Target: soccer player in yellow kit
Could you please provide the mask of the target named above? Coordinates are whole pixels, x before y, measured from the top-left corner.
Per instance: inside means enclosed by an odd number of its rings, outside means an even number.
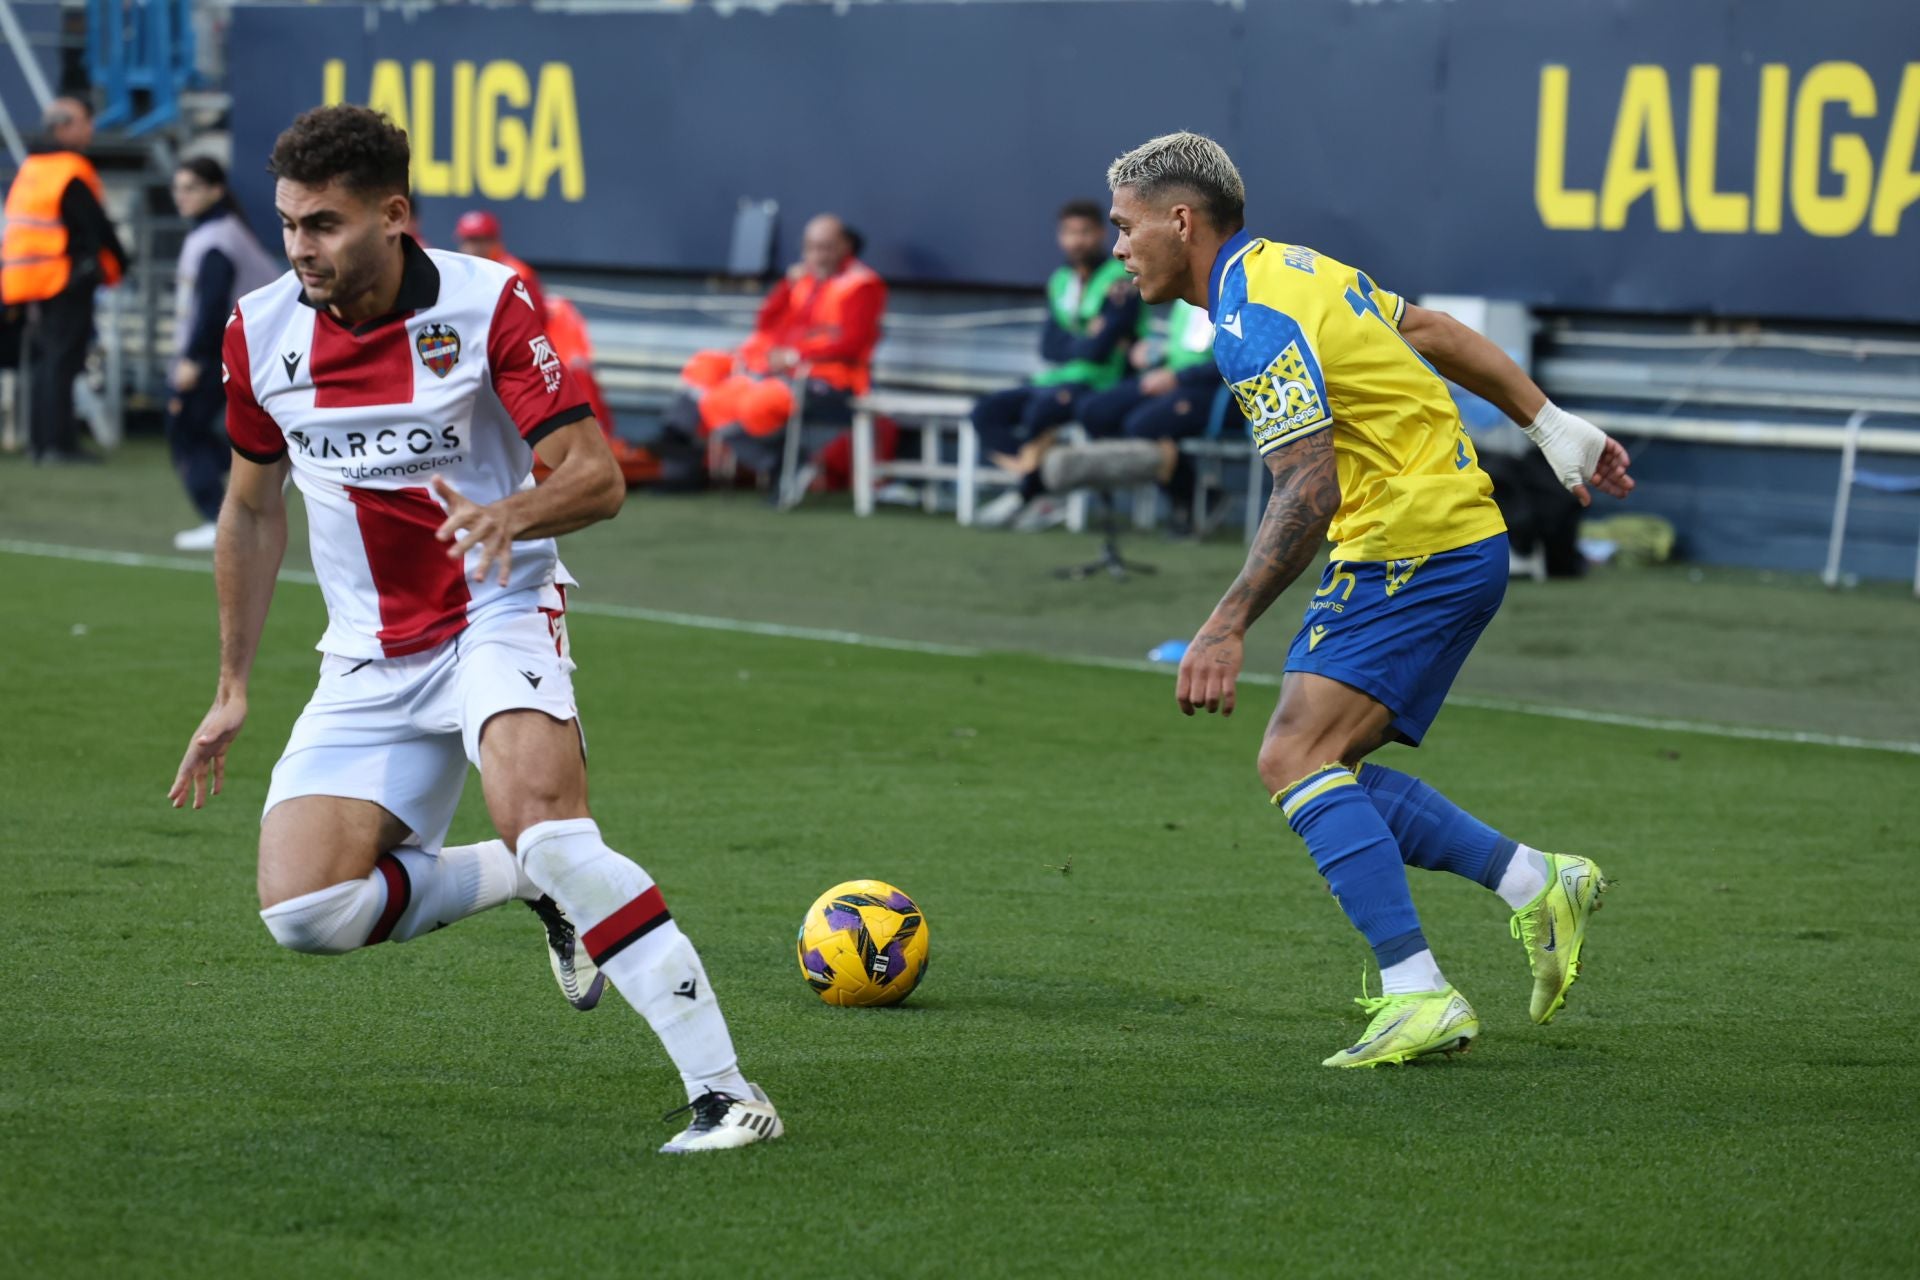
[[[1480,1030],[1472,1005],[1446,981],[1423,937],[1404,866],[1463,874],[1501,895],[1514,910],[1512,931],[1528,950],[1534,1022],[1549,1022],[1575,978],[1589,918],[1607,882],[1590,858],[1534,851],[1477,820],[1420,780],[1362,759],[1389,741],[1418,745],[1471,647],[1502,601],[1509,567],[1505,526],[1442,376],[1484,397],[1521,425],[1584,506],[1590,486],[1623,498],[1632,487],[1626,450],[1588,422],[1561,410],[1498,347],[1446,315],[1410,305],[1360,271],[1302,246],[1251,237],[1244,227],[1244,183],[1224,149],[1207,138],[1183,132],[1150,140],[1109,167],[1116,254],[1150,305],[1180,299],[1208,309],[1215,328],[1214,355],[1275,481],[1271,498],[1243,570],[1195,637],[1180,667],[1177,697],[1182,711],[1232,713],[1247,631],[1331,539],[1333,556],[1289,652],[1282,692],[1257,759],[1261,780],[1379,961],[1383,995],[1358,1001],[1371,1018],[1359,1041],[1326,1059],[1326,1066],[1367,1067],[1465,1048]]]

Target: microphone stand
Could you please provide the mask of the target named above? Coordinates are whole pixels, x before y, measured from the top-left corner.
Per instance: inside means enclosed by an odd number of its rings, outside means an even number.
[[[1118,506],[1111,489],[1094,490],[1094,496],[1100,507],[1102,540],[1100,557],[1094,561],[1053,570],[1054,576],[1062,580],[1081,581],[1103,573],[1118,581],[1124,581],[1134,574],[1143,576],[1156,574],[1158,567],[1125,558],[1119,547],[1120,521]]]

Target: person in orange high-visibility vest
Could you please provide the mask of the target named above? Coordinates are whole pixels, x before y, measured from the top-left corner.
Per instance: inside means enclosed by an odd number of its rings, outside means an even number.
[[[651,482],[659,477],[659,461],[649,450],[633,445],[617,434],[611,409],[606,402],[593,368],[593,350],[585,319],[573,303],[563,297],[548,295],[545,300],[546,331],[555,353],[566,366],[586,396],[594,417],[629,486]],[[537,480],[545,480],[546,470],[536,457],[534,473]]]
[[[0,302],[25,311],[27,323],[24,357],[30,384],[28,411],[31,454],[37,464],[99,460],[79,448],[73,405],[73,382],[82,371],[93,332],[94,290],[120,282],[128,258],[104,209],[101,179],[83,152],[93,137],[91,108],[79,99],[63,97],[50,102],[44,119],[45,133],[30,149],[10,187],[5,204],[5,230],[0,242]]]
[[[735,351],[700,351],[681,371],[687,390],[668,409],[664,420],[669,431],[701,436],[718,433],[755,471],[768,471],[780,454],[778,442],[794,411],[793,379],[803,373],[807,382],[806,416],[810,423],[851,422],[851,398],[869,390],[871,361],[880,336],[888,289],[881,277],[859,259],[860,237],[836,215],[822,213],[809,221],[803,235],[802,258],[770,292],[759,313],[753,335]]]
[[[532,268],[505,249],[500,223],[495,215],[485,210],[470,210],[460,216],[454,227],[458,252],[487,259],[508,267],[520,277],[528,289],[536,315],[545,315],[547,310],[542,286],[538,275]]]

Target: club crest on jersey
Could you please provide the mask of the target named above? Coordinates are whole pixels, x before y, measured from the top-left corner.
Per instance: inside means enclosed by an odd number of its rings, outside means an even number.
[[[1327,410],[1298,344],[1296,340],[1289,343],[1263,372],[1232,384],[1232,389],[1257,446],[1265,446],[1298,429],[1319,423],[1327,417]]]
[[[458,363],[461,351],[461,340],[456,330],[447,324],[435,322],[423,327],[416,338],[416,346],[423,364],[437,376],[444,379]]]

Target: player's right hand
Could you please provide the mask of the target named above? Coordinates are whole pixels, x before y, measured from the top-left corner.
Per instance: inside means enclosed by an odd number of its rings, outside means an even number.
[[[192,737],[168,795],[173,809],[182,808],[191,797],[192,809],[202,809],[206,797],[220,794],[224,783],[224,766],[227,749],[243,728],[247,710],[245,697],[230,697],[213,705]]]
[[[1230,717],[1235,706],[1236,684],[1244,659],[1244,638],[1236,634],[1203,629],[1189,646],[1181,661],[1177,689],[1177,699],[1182,713],[1191,716],[1200,709]]]

